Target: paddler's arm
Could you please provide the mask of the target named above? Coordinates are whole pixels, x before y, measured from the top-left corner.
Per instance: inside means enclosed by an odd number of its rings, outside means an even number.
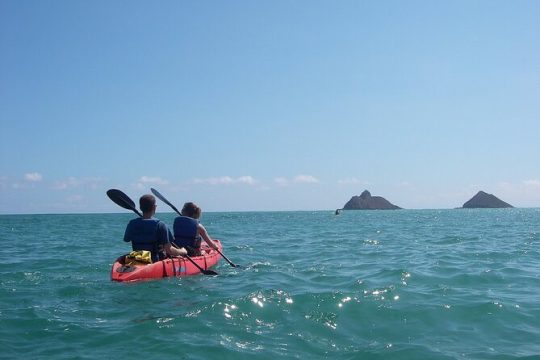
[[[179,248],[173,247],[171,243],[166,243],[163,247],[167,254],[171,256],[183,256],[187,255],[187,252],[185,248]]]
[[[218,248],[214,241],[212,240],[208,234],[208,233],[202,224],[198,224],[198,230],[199,234],[212,249],[217,250]]]
[[[160,223],[160,226],[165,230],[163,234],[164,238],[163,243],[163,250],[165,250],[166,254],[170,256],[185,256],[187,255],[187,251],[186,249],[182,247],[180,248],[172,245],[172,240],[173,242],[174,238],[171,231],[170,230],[164,223]]]

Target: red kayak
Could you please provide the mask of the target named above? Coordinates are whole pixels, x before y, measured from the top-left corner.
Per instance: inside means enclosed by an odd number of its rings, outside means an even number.
[[[112,266],[111,273],[111,280],[121,282],[128,282],[141,280],[158,279],[166,277],[187,276],[201,274],[201,268],[206,275],[211,271],[209,269],[217,264],[221,256],[217,251],[210,248],[204,242],[201,247],[202,255],[190,258],[200,267],[198,267],[186,258],[174,258],[162,260],[151,264],[133,263],[126,264],[126,255],[119,257]],[[222,250],[222,243],[218,240],[214,240],[220,251]]]

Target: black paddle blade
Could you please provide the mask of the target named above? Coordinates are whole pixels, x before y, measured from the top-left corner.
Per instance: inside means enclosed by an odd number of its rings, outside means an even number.
[[[151,188],[151,192],[158,198],[169,206],[177,213],[180,215],[182,215],[181,214],[175,206],[171,203],[158,191],[154,188]]]
[[[138,214],[140,216],[142,216],[137,209],[136,210],[135,203],[127,195],[120,190],[116,189],[111,189],[106,192],[108,197],[115,203],[121,207],[126,209],[131,210]]]
[[[201,272],[205,275],[210,275],[214,276],[218,275],[218,273],[212,270],[204,270]]]

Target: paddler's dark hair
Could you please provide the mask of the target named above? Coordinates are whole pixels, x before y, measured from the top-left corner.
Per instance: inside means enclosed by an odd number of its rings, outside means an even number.
[[[146,194],[142,196],[141,196],[139,200],[140,208],[143,213],[151,211],[156,203],[156,200],[154,196],[150,194]]]
[[[192,202],[186,202],[183,207],[181,212],[183,216],[187,216],[192,218],[195,219],[199,219],[201,214],[201,209],[197,205]]]

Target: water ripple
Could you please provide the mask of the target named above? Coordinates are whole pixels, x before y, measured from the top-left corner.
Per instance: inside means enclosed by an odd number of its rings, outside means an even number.
[[[122,240],[123,228],[131,215],[0,216],[0,231],[5,261],[0,264],[0,334],[6,345],[3,356],[16,359],[22,353],[28,358],[49,359],[132,357],[203,359],[279,358],[398,359],[428,358],[445,359],[503,359],[532,358],[540,354],[540,326],[540,211],[536,209],[509,209],[505,211],[448,210],[381,212],[343,212],[339,217],[330,212],[205,213],[205,224],[211,233],[224,241],[226,255],[244,268],[232,268],[223,260],[215,270],[221,275],[174,278],[130,284],[111,283],[109,279],[110,266],[115,257],[127,250]],[[29,229],[37,226],[46,230],[41,241],[35,242]],[[162,219],[171,223],[175,214],[164,214]]]

